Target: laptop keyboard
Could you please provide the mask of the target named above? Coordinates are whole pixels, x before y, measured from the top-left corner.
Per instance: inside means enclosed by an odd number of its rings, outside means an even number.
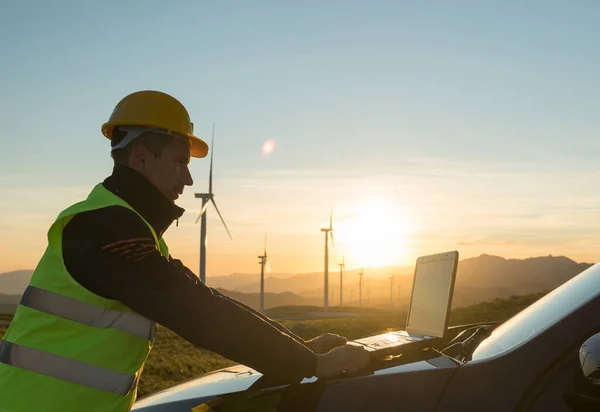
[[[359,339],[355,342],[359,343],[373,350],[377,350],[396,346],[412,342],[413,340],[408,337],[409,336],[405,337],[398,334],[392,333],[388,333],[386,334],[373,336],[367,338]]]

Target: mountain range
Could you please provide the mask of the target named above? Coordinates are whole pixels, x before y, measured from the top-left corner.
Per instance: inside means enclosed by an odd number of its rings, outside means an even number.
[[[545,292],[553,289],[590,267],[591,263],[578,263],[564,256],[551,256],[522,259],[509,259],[485,254],[480,256],[459,261],[453,302],[453,306],[463,306],[492,299],[532,293]],[[322,305],[323,287],[323,272],[300,274],[281,274],[268,276],[265,281],[265,308],[286,305]],[[363,286],[363,305],[389,305],[392,291],[395,306],[408,304],[412,287],[412,279],[413,267],[379,267],[364,269]],[[254,307],[259,307],[259,298],[260,276],[251,274],[233,274],[227,276],[207,277],[207,283],[235,299]],[[32,270],[22,270],[0,274],[0,305],[14,305],[27,286],[32,274]],[[344,271],[344,305],[357,305],[359,296],[358,283],[358,273],[361,269],[352,269]],[[330,305],[339,304],[339,271],[330,271]],[[394,274],[394,287],[390,289],[390,278]],[[1,295],[14,295],[9,297]]]
[[[487,300],[525,294],[550,291],[591,266],[591,263],[578,263],[564,256],[550,256],[521,259],[509,259],[485,254],[477,257],[459,260],[453,306],[463,306]],[[390,276],[394,275],[393,295],[395,300],[406,303],[410,297],[414,267],[380,267],[364,269],[363,286],[363,302],[368,301],[374,304],[384,304],[390,301]],[[323,272],[307,273],[284,278],[272,276],[265,278],[265,291],[275,293],[290,291],[306,298],[323,298]],[[260,290],[259,275],[235,275],[207,278],[208,285],[242,293],[255,293]],[[344,302],[358,302],[358,268],[344,271]],[[330,302],[339,302],[339,272],[329,272]]]

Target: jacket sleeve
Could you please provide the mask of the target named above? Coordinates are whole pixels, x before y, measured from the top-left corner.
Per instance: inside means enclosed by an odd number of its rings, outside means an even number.
[[[267,316],[258,311],[251,307],[241,302],[235,300],[223,294],[217,290],[211,287],[212,293],[219,295],[235,304],[236,304],[247,310],[251,312],[282,332],[290,336],[297,341],[303,344],[305,343],[305,340],[301,337],[295,334],[290,330],[281,324],[271,319]],[[197,276],[179,260],[170,257],[170,261],[175,265],[189,274],[194,277]]]
[[[264,374],[291,381],[313,376],[316,368],[316,355],[284,327],[237,302],[208,287],[190,271],[162,256],[155,244],[149,227],[133,212],[119,205],[76,215],[63,230],[63,256],[67,270],[78,283],[92,292],[107,298],[118,300],[135,311],[172,330],[191,343],[253,368]]]

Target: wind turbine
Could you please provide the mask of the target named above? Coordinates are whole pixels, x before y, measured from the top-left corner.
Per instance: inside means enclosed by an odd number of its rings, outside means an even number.
[[[358,273],[359,279],[359,306],[362,306],[362,291],[363,281],[364,269],[361,269],[361,272]]]
[[[267,238],[265,234],[264,250],[263,255],[257,257],[261,260],[258,262],[261,266],[261,275],[260,298],[260,312],[264,314],[264,279],[265,265],[267,272],[271,272],[270,262],[269,264],[267,253]]]
[[[390,281],[390,306],[393,306],[393,291],[394,277],[393,275],[389,277]]]
[[[207,242],[206,244],[207,222],[207,210],[209,202],[212,202],[231,240],[233,240],[228,228],[215,202],[214,197],[212,180],[213,174],[214,135],[215,126],[213,122],[212,140],[211,143],[211,154],[209,174],[209,189],[208,193],[195,193],[195,198],[202,198],[202,207],[199,215],[195,223],[201,218],[200,245],[200,256],[199,260],[200,272],[200,279],[202,282],[206,282],[206,250]]]
[[[333,230],[332,225],[332,208],[330,208],[330,224],[329,228],[321,228],[321,231],[325,234],[324,257],[324,312],[327,313],[328,311],[328,300],[329,296],[328,289],[328,258],[329,248],[328,250],[329,242],[329,237],[331,237],[332,246],[334,246]]]
[[[342,257],[342,263],[337,264],[340,266],[340,307],[342,307],[343,303],[343,269],[345,268],[345,264],[344,257]]]

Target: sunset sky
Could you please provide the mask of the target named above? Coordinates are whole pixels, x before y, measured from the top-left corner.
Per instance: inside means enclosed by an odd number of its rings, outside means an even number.
[[[216,201],[235,239],[231,242],[212,207],[208,209],[208,276],[256,272],[266,233],[274,273],[323,270],[323,228],[328,225],[331,204],[336,247],[330,251],[332,269],[344,254],[348,268],[375,265],[409,265],[418,255],[456,249],[463,259],[485,253],[517,258],[552,254],[592,263],[600,258],[600,3],[593,1],[475,1],[325,1],[284,2],[266,1],[141,1],[24,1],[0,5],[0,187],[0,271],[34,268],[45,247],[47,230],[61,210],[81,199],[112,171],[108,140],[99,131],[119,99],[134,91],[148,89],[167,91],[187,106],[198,134],[210,140],[212,122],[216,122],[214,178]],[[190,165],[195,184],[177,201],[187,212],[166,234],[173,255],[198,272],[199,224],[194,224],[201,205],[193,193],[208,190],[208,159],[194,159]]]

